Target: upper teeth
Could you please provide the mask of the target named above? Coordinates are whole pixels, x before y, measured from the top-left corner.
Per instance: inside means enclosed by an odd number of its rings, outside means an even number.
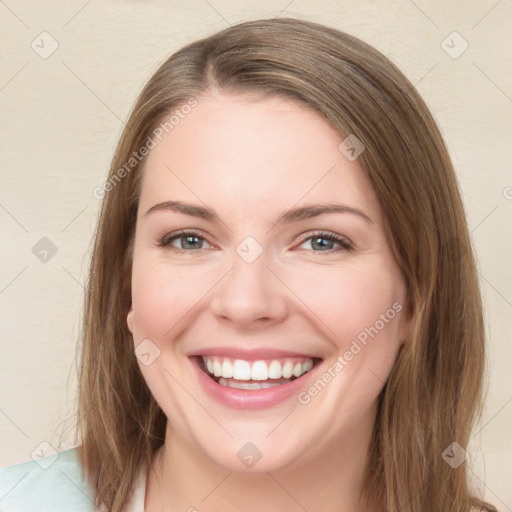
[[[237,380],[261,380],[298,377],[310,370],[313,366],[313,360],[310,358],[291,358],[271,360],[259,360],[251,362],[239,359],[234,360],[229,358],[214,356],[202,356],[203,362],[209,373],[216,377],[233,378]]]

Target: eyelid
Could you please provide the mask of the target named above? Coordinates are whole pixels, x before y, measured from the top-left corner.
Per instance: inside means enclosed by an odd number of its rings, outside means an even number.
[[[305,233],[299,236],[299,244],[307,240],[311,239],[315,237],[321,238],[325,238],[333,241],[341,245],[341,247],[337,249],[328,250],[324,251],[308,251],[311,252],[320,253],[331,254],[340,250],[351,250],[355,248],[355,244],[351,240],[345,236],[337,234],[336,233],[324,230],[316,230],[312,232]]]
[[[343,250],[348,251],[355,249],[355,245],[348,237],[324,230],[315,230],[299,235],[298,240],[295,245],[300,244],[307,240],[311,239],[315,237],[328,239],[340,245],[340,247],[321,251],[307,251],[320,254],[332,254]],[[203,232],[194,228],[184,229],[168,233],[159,239],[158,246],[163,248],[172,247],[173,252],[181,253],[185,252],[190,253],[197,253],[203,249],[194,249],[190,250],[177,248],[178,247],[171,246],[171,242],[182,237],[190,235],[196,236],[211,246],[214,246]]]
[[[159,238],[158,245],[164,247],[170,246],[171,241],[175,239],[189,235],[193,235],[204,240],[208,244],[212,246],[215,245],[210,242],[208,238],[202,231],[192,228],[188,228],[167,233],[163,236]],[[190,252],[194,252],[192,251],[172,247],[177,251]]]
[[[310,238],[317,236],[318,238],[323,236],[342,240],[348,243],[353,243],[345,236],[336,234],[336,233],[325,230],[315,230],[312,232],[307,232],[303,234],[299,235],[299,241],[303,241]]]

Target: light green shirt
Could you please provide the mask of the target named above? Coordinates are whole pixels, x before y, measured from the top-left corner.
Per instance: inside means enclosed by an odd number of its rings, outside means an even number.
[[[0,469],[0,512],[99,512],[94,505],[93,494],[84,476],[76,448],[72,448],[48,456],[13,465]],[[141,470],[137,478],[132,499],[126,508],[124,512],[144,512],[144,503],[146,480],[146,470]]]

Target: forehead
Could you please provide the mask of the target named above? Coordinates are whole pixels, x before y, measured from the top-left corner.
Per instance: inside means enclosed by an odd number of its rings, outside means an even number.
[[[198,104],[174,126],[150,152],[145,162],[140,201],[141,208],[150,207],[154,202],[177,199],[229,205],[232,212],[235,207],[241,215],[244,207],[249,215],[266,203],[290,207],[300,202],[344,202],[350,206],[363,208],[377,219],[380,213],[376,196],[358,160],[351,161],[337,148],[344,139],[315,111],[293,100],[275,97],[261,99],[243,95],[212,94],[197,98]]]

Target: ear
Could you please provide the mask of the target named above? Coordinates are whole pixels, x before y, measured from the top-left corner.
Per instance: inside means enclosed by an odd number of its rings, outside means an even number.
[[[130,307],[130,309],[127,315],[127,325],[130,332],[131,333],[133,334],[134,321],[134,317],[133,304]]]

